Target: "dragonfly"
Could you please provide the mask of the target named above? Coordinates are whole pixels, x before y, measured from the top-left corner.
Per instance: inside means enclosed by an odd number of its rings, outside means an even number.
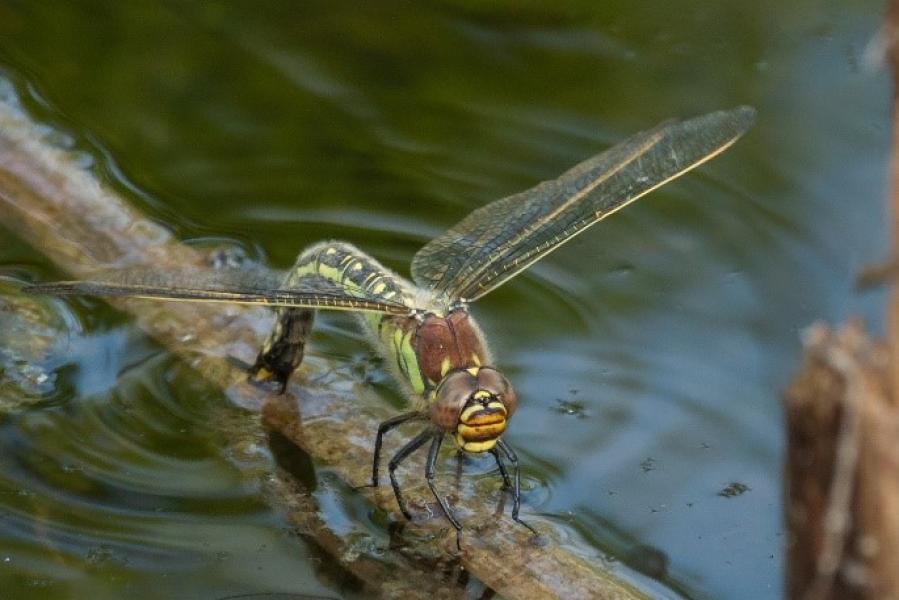
[[[378,487],[383,437],[403,423],[419,422],[422,429],[391,456],[386,470],[401,514],[412,520],[395,472],[402,462],[428,444],[424,477],[443,514],[458,533],[462,527],[436,486],[435,473],[439,453],[446,436],[464,453],[493,455],[505,488],[512,492],[512,519],[536,533],[519,515],[521,502],[520,461],[503,436],[518,405],[518,394],[499,368],[468,306],[488,294],[593,225],[659,187],[722,153],[747,131],[756,118],[753,108],[744,106],[687,119],[667,121],[631,137],[571,168],[559,177],[478,208],[445,233],[427,243],[413,256],[410,282],[347,242],[323,241],[302,251],[292,268],[283,273],[260,269],[160,271],[138,268],[116,271],[90,281],[66,281],[31,285],[28,290],[34,293],[265,305],[274,308],[276,322],[252,365],[246,365],[252,382],[277,385],[283,394],[294,371],[301,364],[316,310],[352,311],[370,335],[408,398],[408,410],[380,423],[375,436],[370,487]]]

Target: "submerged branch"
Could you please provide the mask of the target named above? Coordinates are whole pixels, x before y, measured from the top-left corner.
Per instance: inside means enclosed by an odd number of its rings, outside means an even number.
[[[359,490],[404,530],[389,550],[376,559],[356,546],[360,533],[329,527],[308,499],[293,495],[291,480],[282,478],[281,509],[307,535],[371,589],[392,597],[448,598],[462,595],[446,580],[463,569],[508,598],[639,598],[645,596],[616,574],[589,562],[552,543],[536,545],[528,532],[505,515],[497,517],[497,502],[502,510],[503,493],[497,489],[478,489],[464,476],[454,498],[465,526],[459,563],[452,556],[456,540],[421,485],[409,488],[412,511],[436,516],[405,526],[387,484],[378,490]],[[349,486],[358,486],[368,481],[375,428],[391,411],[381,403],[365,400],[368,390],[325,359],[311,356],[284,397],[267,393],[247,384],[245,374],[225,358],[230,355],[250,359],[259,343],[260,319],[266,316],[259,309],[113,298],[110,303],[133,316],[139,326],[217,385],[241,406],[261,411],[266,425],[306,452],[319,465],[326,465]],[[82,278],[98,270],[148,264],[163,270],[203,263],[204,256],[171,238],[167,231],[141,215],[60,150],[42,139],[42,131],[15,107],[0,102],[0,217],[5,225],[52,259],[61,269]],[[403,472],[406,485],[423,480],[420,462]],[[536,521],[538,529],[549,533],[550,525]]]

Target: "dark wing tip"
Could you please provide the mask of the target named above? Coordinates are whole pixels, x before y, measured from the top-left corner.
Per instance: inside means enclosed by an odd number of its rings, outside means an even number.
[[[732,110],[732,112],[738,121],[744,124],[745,128],[747,129],[755,123],[757,115],[757,111],[754,107],[746,105],[742,105]]]
[[[742,135],[746,131],[754,125],[757,117],[757,112],[755,108],[747,105],[742,105],[730,110],[722,111],[718,114],[727,118],[735,131],[739,132],[738,135]]]
[[[756,122],[757,112],[752,106],[743,105],[727,110],[720,110],[690,118],[675,125],[680,135],[688,134],[695,135],[710,131],[710,135],[724,139],[736,139],[743,135]]]
[[[757,110],[753,107],[748,105],[741,105],[731,110],[732,112],[744,115],[748,118],[754,120],[757,114]]]

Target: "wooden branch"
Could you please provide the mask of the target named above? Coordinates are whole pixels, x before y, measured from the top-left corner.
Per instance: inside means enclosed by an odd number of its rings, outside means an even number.
[[[852,322],[837,333],[817,324],[806,333],[804,367],[787,392],[786,522],[789,535],[787,551],[787,597],[808,600],[899,597],[899,436],[899,412],[890,404],[888,349],[869,340],[858,322]]]
[[[883,38],[887,61],[891,71],[893,81],[892,118],[892,148],[889,166],[889,208],[892,226],[892,263],[899,259],[899,0],[889,0],[881,34]],[[892,349],[890,373],[893,390],[899,391],[899,286],[894,285],[891,291],[889,305],[887,311],[887,338]],[[895,283],[895,275],[891,280]]]
[[[804,367],[785,394],[787,438],[785,510],[788,533],[786,582],[787,597],[798,600],[899,598],[899,376],[899,287],[895,286],[899,262],[899,97],[894,91],[890,199],[893,227],[893,259],[880,267],[866,271],[860,279],[861,283],[887,280],[893,287],[887,312],[887,344],[871,342],[859,321],[852,321],[837,333],[817,324],[806,333]],[[888,60],[893,72],[894,85],[899,86],[899,0],[890,0],[883,31]]]
[[[138,325],[224,390],[238,405],[262,411],[265,423],[309,454],[317,464],[325,465],[352,487],[367,482],[376,424],[392,412],[340,367],[320,357],[310,357],[286,396],[269,395],[245,383],[245,375],[225,358],[229,355],[251,360],[259,344],[260,319],[272,319],[263,312],[235,307],[116,299],[110,303],[134,316]],[[168,231],[143,217],[71,160],[66,153],[42,139],[40,130],[15,107],[0,103],[0,217],[5,225],[52,259],[60,268],[82,278],[99,269],[151,264],[161,269],[203,263],[203,256],[172,239]],[[528,532],[505,516],[498,516],[505,495],[498,487],[474,489],[472,478],[462,477],[456,493],[449,495],[466,527],[462,537],[461,567],[507,598],[587,598],[630,599],[645,596],[617,576],[566,551],[551,541],[536,545]],[[393,544],[394,549],[376,560],[353,545],[358,532],[339,532],[331,529],[288,483],[280,489],[281,508],[341,564],[373,589],[386,595],[413,598],[441,598],[461,595],[445,581],[446,568],[435,568],[435,564],[454,564],[455,537],[439,515],[404,527],[388,485],[375,490],[360,490],[405,532]],[[422,486],[422,462],[413,463],[402,475],[410,494],[410,506],[416,514],[438,515]],[[552,537],[551,526],[530,518],[545,533],[544,540]],[[388,453],[404,435],[397,432],[386,448]]]

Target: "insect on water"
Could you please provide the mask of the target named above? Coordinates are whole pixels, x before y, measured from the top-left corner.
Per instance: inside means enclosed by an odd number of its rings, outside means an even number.
[[[519,401],[511,382],[498,370],[468,306],[593,224],[726,150],[754,123],[755,111],[747,106],[680,121],[669,121],[636,135],[579,164],[557,178],[477,209],[446,233],[428,243],[413,257],[410,283],[352,245],[334,240],[315,244],[302,252],[291,270],[283,274],[265,269],[167,272],[131,269],[108,274],[96,281],[68,281],[28,286],[30,292],[61,295],[73,294],[270,305],[275,308],[276,322],[250,370],[252,381],[277,383],[283,393],[294,370],[300,365],[316,309],[358,312],[361,325],[373,334],[397,379],[409,395],[409,411],[382,422],[376,431],[371,486],[379,485],[379,461],[384,436],[402,423],[421,421],[422,430],[398,450],[388,462],[389,477],[400,511],[411,520],[395,472],[400,463],[421,447],[429,445],[424,477],[446,517],[458,532],[462,527],[434,485],[436,460],[447,434],[463,452],[492,454],[513,497],[512,519],[532,530],[520,517],[520,473],[518,457],[502,437]],[[503,461],[512,465],[511,478]]]

